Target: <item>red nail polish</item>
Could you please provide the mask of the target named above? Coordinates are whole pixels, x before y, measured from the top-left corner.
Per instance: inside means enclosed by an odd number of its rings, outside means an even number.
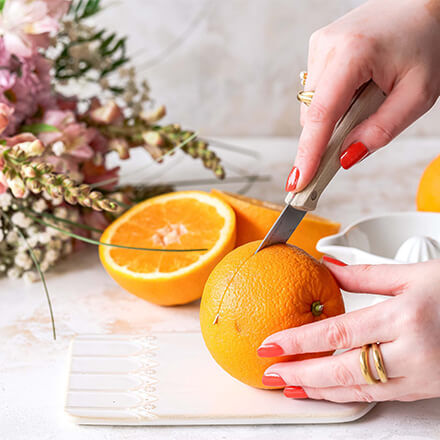
[[[340,266],[347,266],[347,264],[341,261],[331,257],[327,256],[322,256],[323,260],[326,262]]]
[[[279,345],[274,343],[270,343],[270,344],[263,345],[258,348],[257,351],[258,356],[263,357],[275,357],[283,355],[283,350]]]
[[[295,190],[298,182],[300,173],[298,168],[297,167],[293,167],[289,175],[287,180],[285,189],[287,192],[291,192]]]
[[[356,142],[349,146],[340,156],[340,162],[341,166],[345,169],[349,169],[350,168],[357,163],[366,156],[369,152],[366,146],[361,142]]]
[[[289,386],[285,388],[284,389],[284,395],[289,398],[302,399],[308,398],[308,397],[306,393],[302,387],[296,386]]]
[[[276,373],[268,373],[263,375],[262,382],[265,386],[284,387],[286,384],[284,380]]]

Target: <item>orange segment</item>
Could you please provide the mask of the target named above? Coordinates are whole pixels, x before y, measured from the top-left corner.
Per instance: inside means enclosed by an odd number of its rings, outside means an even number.
[[[119,284],[131,293],[158,304],[165,305],[182,304],[195,300],[201,296],[204,284],[212,269],[222,257],[235,246],[235,215],[231,208],[218,198],[206,193],[195,191],[186,191],[167,194],[150,199],[136,206],[128,211],[108,227],[101,238],[103,242],[128,246],[167,249],[207,249],[207,251],[191,252],[153,252],[137,250],[131,250],[100,246],[100,258],[107,271]]]
[[[239,195],[214,189],[211,192],[229,204],[235,211],[237,222],[237,234],[236,247],[246,243],[257,240],[262,240],[273,224],[278,217],[283,207],[279,205]],[[311,255],[319,259],[323,255],[316,250],[316,244],[323,237],[337,233],[340,228],[340,224],[312,214],[307,213],[291,237],[287,242],[304,250]]]

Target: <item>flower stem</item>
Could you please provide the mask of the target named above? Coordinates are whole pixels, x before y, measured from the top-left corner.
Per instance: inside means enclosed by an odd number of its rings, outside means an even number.
[[[28,212],[26,212],[26,215],[35,221],[41,224],[54,229],[71,237],[90,244],[100,245],[118,248],[133,250],[149,251],[158,252],[201,252],[208,251],[208,248],[192,249],[168,249],[150,248],[134,247],[103,242],[85,237],[81,236],[70,231],[65,230],[58,227],[52,224],[46,222],[34,216]]]
[[[24,241],[28,249],[33,262],[37,270],[43,285],[46,297],[48,304],[51,321],[52,327],[52,331],[54,340],[56,340],[56,331],[54,318],[52,305],[48,289],[45,278],[35,254],[32,248],[29,244],[24,234],[21,229],[14,224],[9,217],[5,213],[0,211],[1,216],[14,228]]]

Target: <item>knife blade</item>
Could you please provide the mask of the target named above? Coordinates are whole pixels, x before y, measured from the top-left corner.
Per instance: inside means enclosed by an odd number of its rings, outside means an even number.
[[[307,211],[297,209],[288,204],[287,203],[280,215],[271,228],[257,249],[255,253],[266,247],[276,244],[282,243],[286,243],[305,215]]]
[[[256,253],[268,246],[280,243],[286,243],[308,211],[315,209],[320,196],[340,168],[339,153],[346,137],[354,127],[374,113],[378,109],[385,99],[384,93],[370,80],[358,89],[349,107],[336,126],[314,177],[305,189],[297,193],[288,193],[285,200],[285,207],[257,249]]]

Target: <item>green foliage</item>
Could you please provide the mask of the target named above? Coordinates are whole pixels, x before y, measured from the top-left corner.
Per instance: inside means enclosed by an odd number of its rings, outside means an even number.
[[[58,132],[59,130],[58,128],[52,125],[44,123],[33,123],[35,124],[23,125],[20,129],[21,132],[27,132],[36,135],[47,132]]]
[[[78,0],[72,2],[69,12],[69,14],[73,14],[75,21],[79,21],[88,18],[97,13],[101,10],[100,0],[88,0],[86,1],[82,0]]]
[[[55,78],[58,80],[79,79],[84,77],[92,81],[98,80],[113,72],[130,60],[127,55],[126,41],[126,37],[120,37],[114,32],[109,32],[104,29],[98,29],[97,31],[88,33],[86,36],[80,35],[74,40],[70,39],[67,32],[61,31],[58,36],[59,50],[58,55],[54,58]],[[77,26],[81,26],[83,21],[100,12],[102,8],[99,0],[78,0],[72,2],[67,18],[73,22]],[[77,46],[91,44],[96,55],[91,57],[85,57],[78,59],[73,59],[70,51]],[[96,62],[99,58],[99,67],[97,67]]]

